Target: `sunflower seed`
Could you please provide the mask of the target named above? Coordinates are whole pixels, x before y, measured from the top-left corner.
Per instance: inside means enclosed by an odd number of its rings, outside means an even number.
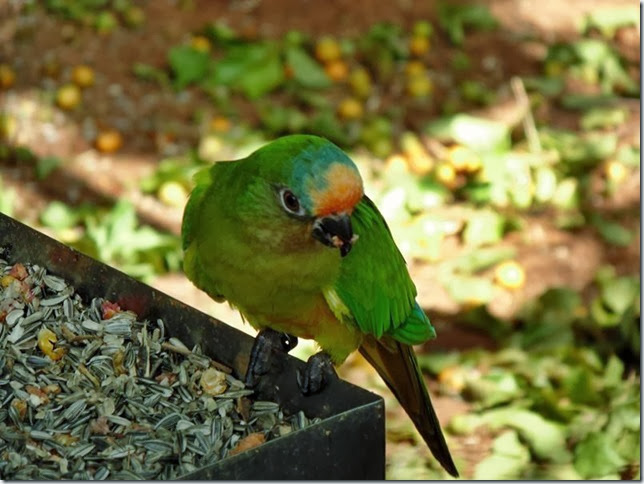
[[[238,399],[253,393],[229,373],[220,380],[225,393],[215,397],[203,394],[200,378],[205,372],[218,375],[222,366],[203,354],[200,344],[191,349],[178,338],[168,338],[164,322],[159,318],[153,323],[138,320],[134,313],[118,310],[107,320],[103,320],[103,310],[110,302],[98,297],[85,304],[66,281],[50,274],[43,268],[25,264],[28,276],[24,281],[33,297],[26,305],[16,284],[0,291],[0,308],[5,314],[5,324],[0,324],[0,456],[0,474],[8,479],[71,479],[78,480],[129,479],[176,479],[225,456],[241,438],[253,432],[264,432],[269,438],[282,435],[285,428],[298,428],[311,423],[303,414],[284,418],[277,403],[261,401],[251,402],[249,421],[241,420],[237,412]],[[36,343],[37,335],[45,324],[58,338],[57,344],[65,353],[56,361],[45,355]],[[13,267],[0,258],[0,275],[9,273]]]
[[[63,295],[54,297],[40,300],[40,305],[45,307],[57,305],[61,303],[69,297],[69,295],[65,294]]]
[[[10,326],[8,327],[13,327],[24,314],[24,310],[22,309],[14,309],[14,310],[7,314],[5,318],[5,322]]]

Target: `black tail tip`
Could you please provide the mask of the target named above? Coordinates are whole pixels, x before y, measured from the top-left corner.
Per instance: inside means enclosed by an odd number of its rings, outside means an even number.
[[[455,478],[460,478],[459,473],[456,467],[452,462],[450,466],[444,466],[444,468],[451,476]]]
[[[441,457],[443,458],[438,459],[443,469],[453,477],[456,478],[460,477],[457,469],[454,463],[450,454],[445,455]]]

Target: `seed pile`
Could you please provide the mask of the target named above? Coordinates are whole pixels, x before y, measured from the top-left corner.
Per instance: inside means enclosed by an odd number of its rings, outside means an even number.
[[[87,306],[70,285],[37,265],[21,264],[10,265],[0,258],[0,479],[98,479],[175,479],[204,466],[305,426],[318,420],[309,421],[302,412],[287,419],[275,402],[249,400],[252,390],[226,372],[226,368],[202,354],[199,346],[189,349],[178,339],[168,337],[163,321],[139,321],[134,313],[122,310],[114,303],[95,297]]]

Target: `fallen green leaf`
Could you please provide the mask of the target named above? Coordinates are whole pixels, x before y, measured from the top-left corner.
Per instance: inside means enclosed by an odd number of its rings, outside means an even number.
[[[502,152],[508,150],[511,146],[509,126],[502,123],[472,116],[465,114],[459,114],[440,119],[427,125],[426,129],[426,133],[441,140],[451,140],[470,148],[475,151],[482,152]]]
[[[57,157],[51,156],[46,157],[42,157],[37,160],[35,169],[37,178],[43,180],[49,176],[53,171],[61,165],[62,161]]]
[[[616,127],[622,124],[627,120],[628,114],[627,110],[620,108],[593,108],[584,114],[580,120],[580,124],[583,130],[603,129],[607,128]]]
[[[590,220],[592,224],[598,231],[603,238],[609,243],[617,246],[624,247],[628,246],[632,242],[634,235],[633,233],[618,223],[609,221],[605,219],[600,215],[596,213],[592,213],[590,216]]]
[[[319,89],[325,88],[330,86],[331,82],[324,70],[319,64],[300,47],[291,47],[286,52],[286,61],[288,65],[293,71],[293,76],[294,80],[303,86],[308,88]]]
[[[626,462],[617,452],[613,441],[609,437],[602,433],[591,433],[581,442],[575,447],[574,454],[574,464],[575,468],[584,479],[600,478],[617,473]]]
[[[475,211],[468,219],[463,232],[463,240],[467,246],[475,247],[487,244],[493,244],[499,242],[503,236],[505,224],[505,218],[497,212],[487,209]]]
[[[486,5],[451,4],[443,1],[438,8],[439,23],[447,32],[452,43],[456,45],[460,45],[464,42],[466,28],[473,28],[483,30],[492,30],[499,24]]]
[[[490,280],[480,277],[466,276],[454,274],[450,274],[439,278],[442,284],[447,290],[452,298],[458,303],[479,304],[485,304],[492,300],[494,293],[494,285]]]
[[[510,427],[516,429],[532,450],[538,457],[556,462],[563,462],[570,458],[565,443],[565,434],[561,425],[545,419],[540,415],[529,410],[509,407],[483,413],[484,422],[493,428]]]
[[[597,28],[605,38],[612,38],[617,30],[622,27],[633,26],[639,26],[640,22],[639,15],[639,11],[637,7],[627,7],[608,7],[596,9],[587,13],[580,27],[581,33],[586,33],[593,28]]]
[[[188,84],[199,81],[204,78],[207,72],[209,64],[209,57],[207,53],[196,49],[190,46],[181,45],[171,48],[168,55],[168,59],[174,78],[174,85],[176,89],[180,90],[187,86]]]
[[[40,213],[40,222],[47,227],[58,230],[72,227],[78,223],[79,219],[78,213],[72,208],[60,201],[53,201]]]

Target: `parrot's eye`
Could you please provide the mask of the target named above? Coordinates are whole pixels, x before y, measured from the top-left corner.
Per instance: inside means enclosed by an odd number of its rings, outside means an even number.
[[[293,192],[287,189],[281,189],[281,200],[284,207],[287,211],[292,213],[296,215],[303,215],[303,210],[297,197],[293,193]]]

